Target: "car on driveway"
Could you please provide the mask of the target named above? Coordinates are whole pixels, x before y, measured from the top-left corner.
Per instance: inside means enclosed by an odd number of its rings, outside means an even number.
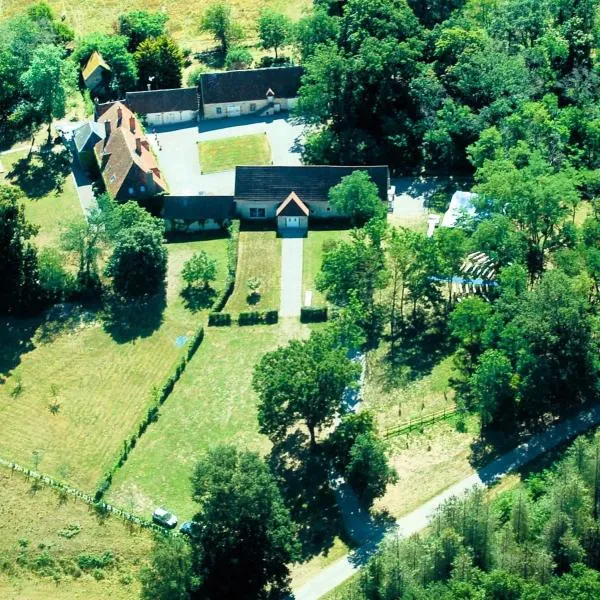
[[[180,527],[179,532],[191,538],[195,538],[198,537],[199,531],[198,532],[199,526],[197,522],[191,521],[185,521]]]
[[[153,513],[152,518],[153,522],[157,524],[167,528],[172,529],[176,527],[178,521],[176,516],[166,510],[162,508],[157,508]]]

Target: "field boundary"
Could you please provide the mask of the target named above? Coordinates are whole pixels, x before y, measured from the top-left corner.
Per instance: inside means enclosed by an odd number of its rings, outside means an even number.
[[[446,419],[455,415],[458,411],[456,405],[439,411],[437,411],[415,418],[411,418],[397,425],[386,428],[383,438],[387,439],[406,433],[410,432],[414,429],[420,428]]]
[[[0,457],[0,466],[7,468],[14,472],[23,474],[26,478],[30,478],[61,493],[65,493],[88,504],[101,514],[111,513],[126,521],[140,526],[140,527],[164,534],[170,534],[170,532],[148,520],[110,504],[96,501],[94,497],[77,488],[58,481],[49,476],[24,467],[18,464]]]

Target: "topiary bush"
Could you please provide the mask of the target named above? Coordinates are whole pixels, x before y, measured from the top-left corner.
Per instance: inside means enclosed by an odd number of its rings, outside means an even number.
[[[322,322],[327,321],[328,317],[328,308],[321,306],[306,306],[301,308],[300,321],[303,323],[311,323]]]
[[[209,314],[208,323],[209,326],[231,326],[232,320],[230,313],[213,313],[215,312]]]

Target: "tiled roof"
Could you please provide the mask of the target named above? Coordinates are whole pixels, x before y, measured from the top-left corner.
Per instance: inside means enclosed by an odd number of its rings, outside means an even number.
[[[107,63],[104,60],[99,52],[94,51],[88,60],[88,61],[82,72],[83,78],[86,81],[94,71],[99,67],[101,67],[109,72],[111,70]]]
[[[286,199],[278,208],[276,212],[277,216],[309,216],[309,209],[296,194],[292,191]]]
[[[201,86],[202,103],[207,104],[248,101],[266,99],[269,89],[273,92],[276,98],[292,98],[297,97],[301,76],[303,71],[302,67],[275,67],[271,68],[231,71],[211,73],[201,75]]]
[[[194,87],[183,88],[130,92],[126,92],[126,101],[131,110],[139,114],[159,113],[183,111],[198,111],[199,107],[198,89]]]
[[[233,196],[210,196],[168,196],[164,197],[163,217],[166,219],[180,219],[188,221],[197,221],[205,219],[222,220],[230,218],[234,215],[234,200]]]
[[[122,102],[116,102],[98,119],[98,123],[105,126],[108,120],[111,125],[110,135],[97,143],[94,149],[100,165],[104,165],[101,169],[107,189],[112,196],[116,197],[129,174],[144,176],[151,173],[155,186],[160,190],[166,190],[166,184],[162,177],[156,160],[149,147],[143,132],[133,114]],[[141,144],[138,153],[136,138],[140,139]],[[122,113],[119,119],[119,109]]]
[[[357,170],[367,171],[373,181],[377,186],[381,201],[387,201],[387,196],[389,173],[387,166],[240,166],[236,168],[235,185],[235,201],[270,201],[283,202],[293,190],[305,205],[314,202],[327,201],[330,188],[340,183],[341,179]]]

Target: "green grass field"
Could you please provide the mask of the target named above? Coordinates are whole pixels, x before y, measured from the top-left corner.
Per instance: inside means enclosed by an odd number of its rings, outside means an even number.
[[[4,600],[79,600],[94,598],[112,598],[116,600],[127,600],[138,597],[139,589],[137,574],[147,558],[152,542],[150,532],[136,527],[131,527],[112,515],[100,521],[89,505],[70,497],[64,500],[53,490],[47,487],[33,488],[23,475],[0,468],[0,556],[7,566],[0,574],[0,597]],[[18,556],[27,542],[26,554],[30,563],[45,551],[53,560],[72,561],[81,553],[102,554],[107,551],[112,552],[117,559],[116,567],[104,570],[105,579],[98,581],[89,573],[84,573],[77,579],[64,574],[57,583],[50,577],[42,578],[34,574],[29,566],[17,566],[16,561]],[[73,525],[79,526],[79,533],[69,539],[57,533]]]
[[[27,195],[23,202],[27,219],[40,228],[35,240],[36,244],[41,247],[48,246],[57,246],[59,242],[61,226],[69,222],[83,218],[83,214],[72,179],[69,172],[63,168],[51,176],[45,175],[41,161],[34,155],[28,171],[29,176],[21,179],[8,177],[15,166],[20,164],[27,154],[26,150],[2,155],[0,159],[6,171],[0,178],[0,182],[17,184],[21,181],[23,190]],[[55,189],[58,182],[60,190]]]
[[[239,241],[238,266],[234,291],[226,306],[225,311],[233,313],[254,310],[280,309],[281,242],[274,231],[241,231]],[[257,303],[249,297],[247,282],[250,277],[259,277],[262,281],[260,298]]]
[[[165,506],[174,511],[180,519],[188,519],[194,514],[195,506],[191,499],[190,478],[195,462],[208,447],[222,443],[230,443],[242,448],[265,452],[271,446],[267,438],[258,433],[256,410],[256,397],[251,387],[253,367],[263,354],[295,337],[308,335],[309,327],[287,321],[274,326],[208,328],[202,345],[189,364],[166,404],[162,407],[158,421],[151,426],[133,451],[124,467],[115,476],[108,500],[147,516],[156,505]]]
[[[61,320],[4,320],[0,327],[0,346],[4,349],[0,364],[0,378],[8,376],[0,386],[0,456],[30,467],[39,462],[39,470],[91,491],[104,472],[113,462],[124,440],[130,437],[148,406],[152,386],[160,384],[182,354],[182,344],[204,317],[187,309],[180,295],[179,272],[184,261],[201,247],[218,260],[219,278],[214,287],[222,288],[226,267],[226,239],[169,243],[169,269],[166,305],[160,322],[160,313],[133,315],[133,325],[140,328],[140,337],[121,338],[122,331],[107,332],[94,312],[67,309]],[[55,415],[49,408],[56,403],[59,407]],[[16,394],[18,383],[22,389]]]
[[[302,302],[304,305],[306,293],[308,290],[312,291],[312,306],[325,305],[326,301],[321,293],[317,291],[315,283],[316,277],[320,270],[322,262],[323,245],[340,240],[348,239],[349,235],[349,230],[309,230],[304,242],[303,267],[303,287]]]
[[[230,137],[214,140],[202,141],[198,143],[201,172],[205,174],[225,171],[233,169],[239,165],[272,165],[270,145],[266,133],[258,133],[247,135]]]
[[[125,5],[118,0],[102,0],[98,3],[87,0],[47,0],[58,15],[64,14],[67,23],[72,26],[78,36],[99,32],[110,33],[118,15],[128,10],[142,10],[165,11],[169,16],[168,29],[180,44],[195,51],[215,45],[213,40],[206,34],[199,31],[200,18],[206,5],[180,0],[172,0],[165,2],[158,0],[132,0]],[[286,14],[295,20],[311,7],[309,0],[296,0],[292,3],[281,0],[253,0],[248,3],[237,0],[233,0],[231,4],[237,21],[242,25],[246,37],[252,40],[256,38],[256,23],[261,9],[270,8]],[[4,0],[0,4],[0,16],[12,16],[36,0]]]

